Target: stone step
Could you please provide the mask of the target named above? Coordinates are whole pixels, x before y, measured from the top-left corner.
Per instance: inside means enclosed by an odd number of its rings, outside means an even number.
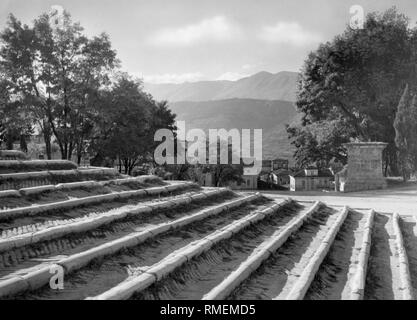
[[[154,176],[139,176],[137,177],[133,177],[117,179],[110,180],[98,181],[93,180],[76,182],[63,183],[59,183],[55,185],[45,185],[34,187],[22,188],[18,190],[6,190],[0,191],[0,198],[17,197],[32,195],[30,196],[41,194],[45,192],[62,191],[78,189],[82,188],[87,189],[112,185],[126,185],[138,183],[141,184],[149,183],[148,184],[156,183],[161,185],[165,183],[158,177]]]
[[[14,208],[12,209],[0,210],[0,221],[5,221],[25,216],[33,216],[42,214],[44,215],[56,211],[67,210],[90,205],[99,204],[105,202],[110,202],[133,197],[142,197],[148,195],[153,196],[177,190],[182,190],[194,186],[194,184],[188,182],[184,182],[171,185],[135,190],[116,192],[108,194],[104,194],[68,200],[37,205],[35,204],[31,206]]]
[[[0,191],[5,190],[17,189],[33,187],[45,185],[52,185],[69,182],[76,182],[90,180],[106,180],[118,177],[119,175],[118,171],[112,168],[101,168],[97,169],[85,169],[63,170],[38,171],[36,172],[24,172],[4,174],[0,174]]]
[[[95,259],[105,256],[113,255],[122,249],[132,247],[144,242],[149,239],[163,233],[176,229],[184,227],[184,226],[231,209],[252,201],[260,197],[259,193],[232,200],[210,208],[205,209],[195,214],[178,219],[169,223],[163,223],[143,231],[134,233],[96,247],[62,259],[54,263],[23,275],[11,278],[0,282],[0,297],[5,297],[15,295],[20,292],[28,290],[35,290],[49,283],[50,271],[54,265],[64,267],[66,275],[85,266]],[[212,190],[205,193],[208,194],[219,193],[221,190]],[[157,210],[162,207],[157,204],[150,210]]]
[[[77,169],[78,166],[74,163],[70,161],[66,160],[0,160],[0,174],[24,172],[51,171],[49,170],[70,170]]]

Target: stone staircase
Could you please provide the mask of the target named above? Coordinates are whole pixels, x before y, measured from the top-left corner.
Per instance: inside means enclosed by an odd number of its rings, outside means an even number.
[[[188,181],[163,181],[154,176],[126,177],[109,168],[78,168],[68,161],[35,161],[8,158],[0,161],[0,299],[203,299],[207,300],[236,299],[414,299],[417,286],[417,230],[415,217],[379,213],[372,210],[357,210],[347,207],[330,206],[320,202],[285,199],[271,199],[259,193],[236,192],[223,188],[202,188]],[[57,269],[64,272],[63,290],[51,286],[51,280]]]

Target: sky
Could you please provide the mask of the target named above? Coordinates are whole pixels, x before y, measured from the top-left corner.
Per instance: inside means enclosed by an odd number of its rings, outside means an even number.
[[[5,27],[8,15],[12,13],[23,22],[29,24],[43,12],[47,12],[55,5],[61,6],[71,14],[74,21],[79,21],[84,28],[87,35],[92,36],[105,32],[109,35],[121,61],[123,70],[152,83],[179,83],[188,81],[213,80],[235,80],[262,71],[274,73],[281,71],[299,71],[308,53],[316,48],[322,42],[330,40],[336,35],[342,33],[351,19],[350,8],[354,5],[360,5],[366,14],[372,11],[383,11],[395,5],[399,11],[410,17],[410,24],[414,26],[417,20],[417,0],[411,0],[264,0],[95,0],[0,0],[0,29]]]

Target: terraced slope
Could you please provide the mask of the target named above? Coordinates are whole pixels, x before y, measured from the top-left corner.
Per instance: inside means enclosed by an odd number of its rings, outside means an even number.
[[[173,181],[162,181],[155,177],[126,178],[115,175],[112,179],[80,179],[76,181],[22,188],[0,191],[0,299],[264,299],[414,299],[417,287],[417,228],[415,218],[325,205],[319,202],[298,202],[290,199],[274,200],[257,193],[238,193],[222,188],[201,188],[189,182]],[[57,270],[64,270],[64,289],[51,289],[50,280]]]

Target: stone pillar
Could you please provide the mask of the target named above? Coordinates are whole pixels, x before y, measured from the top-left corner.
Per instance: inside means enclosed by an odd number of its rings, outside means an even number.
[[[382,153],[388,143],[376,142],[355,142],[353,143],[348,143],[344,145],[347,149],[348,158],[347,171],[344,178],[340,183],[340,192],[347,192],[377,189],[382,189],[387,187],[387,182],[383,175],[382,158]]]

